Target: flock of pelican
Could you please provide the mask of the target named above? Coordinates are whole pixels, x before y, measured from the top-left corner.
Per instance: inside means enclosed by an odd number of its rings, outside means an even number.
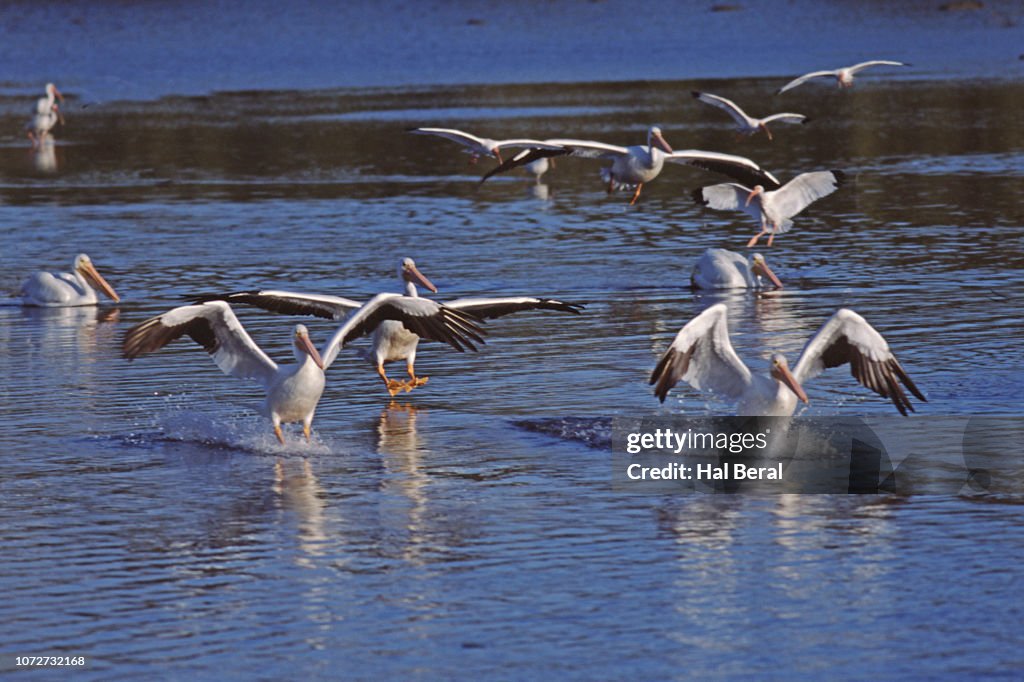
[[[462,298],[443,303],[419,296],[419,286],[437,294],[438,290],[410,258],[403,258],[397,270],[402,293],[380,293],[364,303],[335,295],[278,290],[255,290],[205,294],[186,304],[138,323],[126,332],[121,351],[130,360],[158,350],[186,335],[203,348],[226,375],[258,382],[267,394],[262,407],[280,443],[286,443],[281,424],[301,421],[306,440],[310,439],[313,416],[325,388],[325,373],[348,342],[372,334],[371,347],[365,354],[391,396],[416,389],[429,380],[416,374],[415,361],[420,338],[439,341],[462,353],[484,343],[484,321],[514,313],[535,310],[580,314],[583,304],[530,296]],[[847,364],[858,383],[889,399],[903,416],[914,409],[905,391],[925,400],[877,331],[860,315],[844,308],[835,313],[809,341],[792,371],[782,355],[773,356],[769,377],[754,375],[735,354],[728,336],[726,305],[717,303],[684,325],[652,371],[650,382],[662,403],[679,380],[732,399],[742,415],[791,415],[800,401],[809,402],[802,385],[825,369]],[[685,164],[727,176],[736,182],[705,186],[692,193],[697,202],[717,210],[744,210],[756,220],[761,231],[746,244],[749,249],[765,234],[770,247],[775,236],[790,230],[792,218],[812,203],[834,192],[845,182],[842,170],[802,172],[785,185],[749,158],[714,151],[672,150],[659,127],[651,126],[644,144],[625,147],[595,141],[564,138],[495,140],[448,128],[413,128],[410,132],[443,137],[464,147],[473,162],[490,155],[499,163],[480,180],[525,165],[538,178],[558,156],[606,160],[601,176],[610,193],[621,187],[633,188],[632,205],[639,199],[643,186],[658,177],[666,163]],[[78,254],[69,273],[36,272],[21,287],[23,305],[51,307],[98,305],[100,292],[116,303],[121,299],[85,254]],[[331,339],[318,352],[305,325],[296,324],[290,333],[296,362],[279,366],[254,342],[236,316],[231,305],[246,305],[285,315],[309,315],[341,322]],[[744,255],[718,248],[706,250],[693,269],[691,284],[700,289],[759,288],[784,286],[761,254]],[[729,112],[743,137],[763,130],[771,140],[768,122],[806,123],[803,114],[781,113],[759,119],[751,117],[730,100],[708,93],[692,92],[698,100]],[[61,117],[57,99],[64,98],[51,82],[27,131],[34,145],[42,144]],[[810,72],[779,89],[780,94],[816,77],[833,76],[841,87],[850,87],[854,73],[871,66],[905,64],[877,59],[837,70]],[[385,364],[405,360],[408,380],[397,380],[386,375]],[[519,150],[503,159],[502,150]]]

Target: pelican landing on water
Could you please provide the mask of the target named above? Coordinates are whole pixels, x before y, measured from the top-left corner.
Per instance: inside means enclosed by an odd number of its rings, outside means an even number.
[[[772,190],[760,185],[750,188],[734,183],[726,183],[699,188],[691,194],[697,203],[719,210],[741,210],[751,215],[759,223],[761,231],[747,242],[747,247],[753,247],[763,235],[769,234],[767,245],[771,247],[775,235],[787,232],[792,226],[792,218],[816,200],[832,194],[845,182],[845,173],[838,170],[804,173],[799,175],[782,187]]]
[[[737,105],[732,101],[716,95],[695,91],[691,91],[692,96],[700,101],[725,111],[733,118],[736,123],[738,134],[742,136],[748,136],[756,134],[760,130],[764,131],[769,140],[774,139],[768,127],[768,123],[776,122],[794,124],[806,124],[809,119],[801,114],[787,112],[774,114],[763,118],[755,118],[748,115]]]
[[[612,164],[602,169],[601,175],[609,194],[620,187],[636,187],[630,203],[635,204],[644,185],[659,176],[666,162],[689,165],[725,175],[738,181],[752,185],[760,184],[771,189],[777,188],[780,184],[776,178],[753,161],[741,156],[698,150],[674,150],[666,141],[659,126],[652,126],[648,131],[646,144],[624,147],[586,140],[568,139],[551,139],[543,141],[545,145],[516,155],[485,175],[483,181],[495,174],[530,163],[542,157],[569,156],[584,158],[610,160]]]
[[[179,307],[140,323],[126,333],[122,347],[123,355],[130,360],[159,349],[186,334],[204,348],[224,373],[238,378],[256,380],[267,394],[261,411],[271,419],[276,437],[284,445],[281,423],[302,421],[305,437],[309,441],[312,420],[325,386],[324,370],[332,364],[341,348],[351,340],[372,332],[386,321],[394,322],[429,338],[446,342],[461,351],[467,335],[475,336],[480,330],[470,317],[430,301],[411,302],[402,296],[380,294],[353,312],[319,353],[313,345],[305,326],[300,324],[293,328],[292,337],[296,363],[280,367],[254,342],[238,320],[229,304],[219,300]]]
[[[102,292],[116,303],[120,301],[120,297],[96,269],[88,255],[81,253],[74,259],[72,272],[55,274],[43,271],[35,272],[22,283],[21,292],[23,305],[46,307],[64,307],[96,305],[99,299],[94,287]]]
[[[826,77],[834,77],[839,88],[852,88],[854,75],[866,68],[877,66],[911,66],[903,62],[888,60],[870,60],[847,67],[830,70],[824,70],[807,73],[791,81],[779,89],[776,94],[781,94],[802,84],[812,79]]]
[[[682,328],[651,374],[650,384],[655,385],[655,394],[663,403],[670,389],[682,379],[698,390],[709,390],[737,403],[737,416],[791,416],[799,401],[809,402],[802,385],[826,369],[849,364],[853,376],[860,384],[889,399],[903,416],[914,409],[904,391],[904,387],[920,400],[927,402],[890,350],[887,341],[862,317],[848,308],[837,311],[808,342],[791,373],[784,355],[774,354],[769,377],[753,374],[736,354],[729,339],[726,304],[717,304],[705,310]]]
[[[417,305],[441,306],[473,319],[491,319],[526,310],[552,310],[578,314],[583,305],[545,298],[528,297],[462,298],[441,304],[418,296],[417,284],[437,293],[437,289],[418,269],[412,258],[403,258],[399,265],[399,277],[405,289],[405,295],[391,294]],[[418,343],[422,334],[406,325],[386,320],[374,330],[371,349],[365,355],[375,366],[391,397],[403,390],[409,392],[427,382],[428,377],[415,375],[415,362]],[[259,290],[200,296],[197,301],[220,300],[251,305],[274,312],[286,314],[312,315],[324,318],[340,320],[361,304],[354,300],[335,296],[276,290]],[[405,360],[409,378],[406,382],[390,379],[383,368],[386,363]],[[470,340],[461,339],[467,346],[475,350],[471,341],[483,343],[482,330],[476,329],[477,335],[469,334]]]

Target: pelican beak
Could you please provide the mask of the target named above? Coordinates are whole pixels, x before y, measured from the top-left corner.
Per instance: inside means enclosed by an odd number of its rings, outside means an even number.
[[[64,98],[61,92],[54,86],[53,90],[55,95],[59,100],[62,103],[64,103]]]
[[[59,123],[63,126],[65,122],[63,115],[58,105],[54,102],[53,110],[57,115]]]
[[[750,191],[744,205],[748,206],[754,197],[762,193],[763,189],[760,185]]]
[[[780,289],[784,287],[781,282],[775,274],[765,262],[762,261],[757,263],[751,268],[755,275],[765,277],[771,281],[776,288]]]
[[[810,404],[805,392],[787,367],[783,364],[778,367],[778,377],[804,404]]]
[[[495,146],[492,150],[492,153],[500,164],[503,163],[499,148]]]
[[[407,280],[416,283],[418,283],[436,294],[438,289],[413,265],[405,271]]]
[[[301,350],[307,353],[321,370],[324,370],[324,366],[323,361],[319,353],[313,344],[308,334],[299,332],[296,336],[295,344]]]
[[[762,122],[759,126],[765,133],[770,141],[774,139],[769,129],[766,124]]]
[[[667,153],[671,154],[674,151],[671,147],[660,133],[654,135],[654,140],[657,146]]]
[[[90,281],[93,285],[99,289],[109,298],[115,302],[119,302],[120,298],[113,288],[109,284],[99,273],[90,261],[80,266],[80,271],[83,276]]]

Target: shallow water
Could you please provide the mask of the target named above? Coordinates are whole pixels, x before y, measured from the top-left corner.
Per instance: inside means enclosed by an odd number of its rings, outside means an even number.
[[[62,652],[93,656],[92,673],[107,680],[147,675],[420,676],[702,678],[752,674],[915,678],[1021,668],[1018,584],[1024,551],[1016,496],[642,496],[613,490],[607,450],[523,427],[539,420],[727,411],[729,405],[681,387],[659,408],[646,377],[679,326],[712,302],[727,300],[737,353],[761,371],[775,350],[795,359],[808,337],[840,305],[855,308],[880,330],[928,400],[921,415],[1019,414],[1024,218],[1019,207],[1024,127],[1015,105],[1024,94],[1018,79],[891,78],[878,71],[848,92],[804,86],[781,100],[816,120],[737,144],[724,114],[692,102],[688,90],[701,87],[746,102],[766,102],[777,82],[753,79],[272,91],[161,97],[73,109],[51,158],[34,158],[13,134],[0,152],[1,291],[13,292],[32,268],[68,269],[75,252],[86,250],[124,299],[119,308],[46,311],[0,307],[0,373],[6,462],[0,476],[4,653]],[[129,364],[118,356],[125,329],[199,292],[273,285],[359,297],[394,288],[397,261],[408,254],[447,296],[532,293],[588,303],[584,315],[525,314],[491,322],[486,348],[464,356],[424,343],[416,366],[431,382],[390,404],[371,367],[353,355],[332,368],[309,446],[293,426],[283,449],[253,408],[261,396],[251,386],[222,376],[205,355],[184,342]],[[487,161],[471,167],[449,142],[404,134],[405,126],[443,123],[498,137],[570,136],[630,144],[659,122],[672,145],[748,154],[784,179],[808,169],[844,168],[852,182],[809,209],[764,253],[787,288],[767,296],[697,294],[686,288],[691,264],[710,245],[740,249],[755,230],[744,216],[701,210],[688,194],[716,177],[688,167],[669,167],[630,208],[625,193],[606,198],[593,161],[563,160],[539,185],[513,174],[476,187]],[[810,383],[811,415],[888,415],[892,406],[835,370]],[[286,361],[291,320],[240,308],[245,327],[272,356]],[[23,96],[0,97],[0,130],[23,124]],[[306,320],[316,341],[326,340],[334,325]]]

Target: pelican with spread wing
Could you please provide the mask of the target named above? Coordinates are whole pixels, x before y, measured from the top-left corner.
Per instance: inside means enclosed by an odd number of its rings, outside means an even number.
[[[186,334],[206,350],[224,373],[238,378],[254,380],[262,385],[266,393],[262,411],[271,419],[277,439],[284,445],[281,423],[302,421],[305,437],[309,441],[312,420],[325,386],[324,370],[332,364],[341,348],[351,340],[375,331],[382,323],[393,322],[413,333],[448,343],[459,351],[472,346],[467,337],[478,339],[479,328],[471,317],[425,299],[415,299],[392,294],[380,294],[350,314],[320,353],[312,343],[305,325],[294,326],[292,337],[296,363],[279,367],[251,338],[226,301],[216,300],[179,307],[140,323],[127,332],[122,345],[123,355],[130,360],[159,349]]]
[[[795,411],[798,401],[809,402],[802,385],[826,369],[849,364],[852,376],[863,386],[890,400],[903,416],[914,409],[904,389],[908,390],[921,401],[927,401],[892,353],[887,342],[863,317],[849,309],[841,309],[831,316],[804,348],[794,369],[790,371],[786,358],[780,354],[773,355],[770,376],[754,375],[737,355],[729,340],[726,304],[717,304],[705,310],[682,328],[651,374],[650,383],[655,386],[655,394],[663,403],[669,391],[682,379],[698,390],[709,390],[737,403],[737,414],[743,416],[790,416]]]
[[[692,96],[700,101],[725,111],[733,118],[736,123],[739,136],[748,136],[756,134],[760,130],[764,131],[770,141],[774,138],[768,127],[768,123],[776,122],[794,124],[805,124],[809,119],[801,114],[787,112],[774,114],[763,118],[754,118],[747,114],[731,100],[712,94],[695,91],[691,91]]]
[[[726,183],[699,188],[693,192],[693,197],[697,203],[719,210],[742,210],[756,219],[762,230],[748,241],[747,248],[754,246],[763,235],[769,234],[767,244],[771,247],[775,235],[787,232],[793,225],[791,218],[798,214],[815,201],[831,194],[845,182],[845,173],[838,170],[803,173],[779,188],[772,190],[756,184],[752,189],[735,183]]]
[[[429,377],[416,375],[415,362],[419,339],[424,335],[399,323],[386,320],[374,330],[371,349],[366,355],[374,364],[389,393],[393,396],[403,390],[408,392],[426,383]],[[221,300],[252,305],[271,311],[286,314],[311,315],[329,319],[343,319],[351,310],[360,306],[359,302],[342,297],[275,290],[254,291],[202,296],[198,300]],[[464,315],[471,320],[495,318],[526,310],[553,310],[577,314],[583,306],[551,299],[522,296],[493,298],[463,298],[443,303],[444,308]],[[399,276],[405,288],[405,296],[391,294],[412,301],[427,302],[433,305],[442,305],[418,296],[417,283],[435,293],[438,289],[418,269],[412,258],[403,258],[399,266]],[[384,369],[385,363],[405,360],[409,378],[406,382],[390,379]],[[474,341],[483,342],[480,336],[466,334]],[[471,330],[482,335],[478,327]]]
[[[752,185],[762,185],[771,189],[779,187],[778,180],[752,160],[739,156],[699,150],[674,150],[666,141],[659,127],[655,126],[648,129],[647,144],[625,147],[587,140],[567,139],[550,139],[543,142],[548,146],[533,148],[506,161],[485,175],[482,181],[495,174],[533,162],[540,158],[559,156],[611,160],[611,165],[601,170],[602,178],[609,193],[620,187],[636,187],[630,205],[636,204],[644,185],[659,176],[666,162],[689,165],[725,175],[738,181]]]
[[[812,79],[826,77],[836,78],[838,88],[852,88],[854,75],[866,68],[877,66],[911,66],[903,62],[888,60],[870,60],[847,67],[830,70],[824,70],[807,73],[791,81],[778,90],[775,94],[781,94],[802,84]]]
[[[83,253],[76,256],[71,272],[55,273],[39,271],[26,278],[21,287],[23,305],[46,307],[67,307],[97,305],[99,300],[95,288],[99,290],[116,303],[120,301],[119,296],[111,286],[96,269],[88,255]]]

